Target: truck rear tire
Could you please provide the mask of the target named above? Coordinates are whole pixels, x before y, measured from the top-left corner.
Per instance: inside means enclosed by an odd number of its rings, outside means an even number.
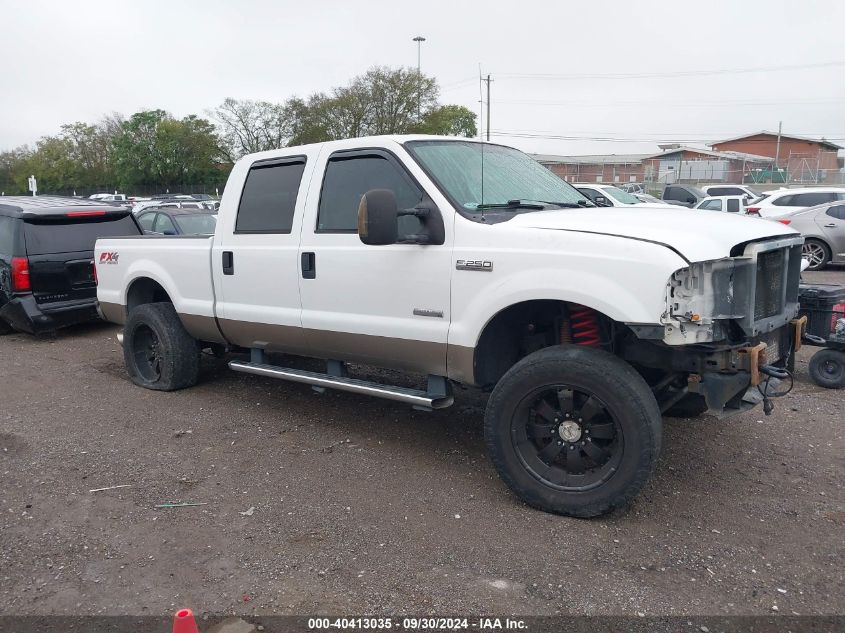
[[[529,505],[549,512],[578,517],[595,517],[625,506],[638,494],[654,471],[661,447],[662,420],[658,405],[646,381],[629,365],[606,351],[570,345],[562,345],[543,349],[522,359],[503,376],[492,392],[485,415],[485,441],[493,463],[501,477],[516,495]]]
[[[822,349],[814,354],[809,363],[809,372],[811,377],[815,383],[822,387],[832,389],[840,389],[845,387],[845,352],[832,349]]]
[[[123,348],[126,367],[131,379],[135,384],[151,390],[171,391],[191,386],[197,383],[199,375],[199,350],[196,342],[185,329],[171,303],[151,303],[139,306],[130,312],[125,325]]]

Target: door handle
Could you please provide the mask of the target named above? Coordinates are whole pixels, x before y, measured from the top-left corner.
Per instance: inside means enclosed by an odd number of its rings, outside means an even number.
[[[837,225],[833,223],[828,224],[824,225],[824,228],[836,228]]]
[[[233,251],[222,251],[222,267],[224,275],[234,275]]]
[[[315,252],[303,252],[301,255],[301,259],[302,277],[306,279],[316,279],[316,271]]]

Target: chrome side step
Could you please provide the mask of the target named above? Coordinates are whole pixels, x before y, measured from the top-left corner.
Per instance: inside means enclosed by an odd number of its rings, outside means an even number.
[[[329,388],[378,397],[410,404],[416,408],[427,410],[449,407],[455,400],[450,393],[433,395],[421,390],[386,385],[343,376],[334,376],[327,374],[251,362],[229,361],[229,367],[235,371],[264,376],[311,385],[316,388]]]

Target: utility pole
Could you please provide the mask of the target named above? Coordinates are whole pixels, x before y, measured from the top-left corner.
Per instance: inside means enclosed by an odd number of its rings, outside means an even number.
[[[420,119],[421,103],[421,89],[422,85],[421,68],[421,43],[427,40],[426,38],[418,35],[411,40],[417,42],[418,52],[418,62],[417,66],[418,76],[418,95],[417,114],[418,120]]]
[[[778,132],[777,136],[776,149],[775,165],[775,169],[779,177],[779,157],[781,140],[782,126],[782,121],[779,121]]]
[[[486,140],[489,141],[490,139],[490,85],[492,81],[490,73],[488,74],[485,80],[483,77],[480,81],[486,82],[487,86],[486,114]]]

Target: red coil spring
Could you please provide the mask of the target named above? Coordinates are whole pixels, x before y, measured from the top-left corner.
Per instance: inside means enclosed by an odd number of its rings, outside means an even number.
[[[601,344],[601,337],[598,320],[596,313],[593,309],[577,304],[570,304],[570,313],[571,335],[574,343],[580,345],[594,347],[599,347]]]

